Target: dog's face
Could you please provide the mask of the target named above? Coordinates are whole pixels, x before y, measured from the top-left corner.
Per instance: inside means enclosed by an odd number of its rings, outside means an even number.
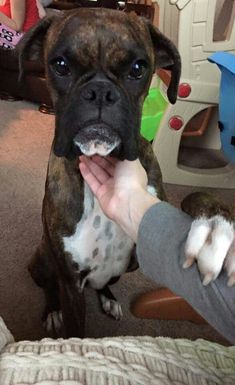
[[[99,154],[103,156],[113,154],[121,159],[135,160],[138,156],[138,142],[143,101],[147,93],[153,73],[157,66],[168,67],[172,72],[172,79],[168,92],[168,96],[171,102],[175,102],[180,73],[180,61],[178,53],[174,45],[147,21],[134,15],[106,9],[91,9],[85,8],[60,14],[43,20],[24,37],[21,46],[21,60],[44,57],[48,84],[51,92],[56,114],[56,123],[54,143],[54,151],[56,156],[64,156],[71,159],[82,153],[89,156]]]

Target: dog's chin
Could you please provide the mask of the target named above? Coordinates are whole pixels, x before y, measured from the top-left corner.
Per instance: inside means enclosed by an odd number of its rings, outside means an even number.
[[[82,143],[75,141],[75,146],[79,149],[81,153],[87,156],[99,155],[104,157],[109,155],[114,152],[115,148],[117,154],[117,150],[120,146],[120,140],[112,143],[108,143],[104,141],[96,140],[92,140],[84,143]]]
[[[65,144],[63,141],[58,138],[55,139],[53,149],[55,155],[59,157],[64,157],[71,161],[82,155],[90,157],[94,155],[99,155],[103,157],[107,156],[111,156],[121,160],[125,160],[134,161],[138,156],[138,140],[135,142],[128,140],[124,142],[118,132],[104,124],[93,124],[80,129],[73,139]]]
[[[109,127],[101,125],[95,125],[93,126],[89,126],[82,130],[77,134],[73,140],[73,145],[75,148],[75,152],[83,154],[87,156],[99,155],[104,157],[114,153],[114,154],[118,155],[121,148],[121,138],[116,132],[112,131]]]

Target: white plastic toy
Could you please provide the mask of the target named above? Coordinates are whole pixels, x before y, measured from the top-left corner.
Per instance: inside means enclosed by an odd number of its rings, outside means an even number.
[[[193,117],[205,110],[198,132],[192,132],[191,136],[205,133],[200,139],[200,147],[211,149],[220,149],[221,145],[219,138],[220,134],[217,122],[217,110],[219,98],[220,70],[206,59],[213,53],[219,51],[227,51],[235,54],[235,25],[234,21],[235,7],[235,2],[230,0],[158,0],[159,12],[159,29],[174,42],[178,48],[182,59],[182,74],[179,88],[178,99],[175,105],[169,105],[164,115],[155,139],[153,143],[153,148],[158,158],[163,175],[163,182],[197,186],[229,188],[235,188],[235,165],[227,164],[222,167],[210,169],[203,169],[188,167],[178,163],[179,148],[184,129]],[[190,138],[191,142],[198,146],[198,139]],[[161,81],[161,88],[163,93],[167,85]]]

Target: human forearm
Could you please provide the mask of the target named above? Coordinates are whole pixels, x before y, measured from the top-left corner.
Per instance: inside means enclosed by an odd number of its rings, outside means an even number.
[[[186,273],[182,266],[185,259],[184,254],[184,245],[191,225],[192,219],[187,215],[166,202],[162,202],[159,204],[154,206],[147,211],[140,222],[137,243],[137,250],[141,269],[147,276],[163,286],[175,285],[183,280],[178,280],[172,279],[172,269],[178,274],[182,274]],[[176,290],[178,288],[170,286],[172,290]]]
[[[216,281],[205,287],[202,282],[200,274],[196,264],[186,270],[182,267],[185,260],[185,243],[192,220],[189,216],[165,202],[161,202],[148,210],[140,223],[137,242],[137,257],[142,273],[155,282],[163,287],[167,287],[171,290],[185,299],[199,313],[224,336],[233,343],[235,343],[235,304],[234,300],[235,296],[235,287],[231,288],[227,287],[226,275],[224,271]]]

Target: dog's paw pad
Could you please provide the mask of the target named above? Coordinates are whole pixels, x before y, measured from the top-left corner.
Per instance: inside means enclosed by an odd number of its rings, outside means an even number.
[[[122,319],[123,315],[121,305],[115,300],[110,299],[106,297],[103,295],[100,296],[102,307],[103,309],[106,314],[111,316],[117,320],[118,320]]]
[[[50,313],[49,313],[46,319],[43,324],[44,328],[47,332],[49,334],[58,334],[61,332],[63,325],[63,321],[62,312],[60,311],[55,311]]]

